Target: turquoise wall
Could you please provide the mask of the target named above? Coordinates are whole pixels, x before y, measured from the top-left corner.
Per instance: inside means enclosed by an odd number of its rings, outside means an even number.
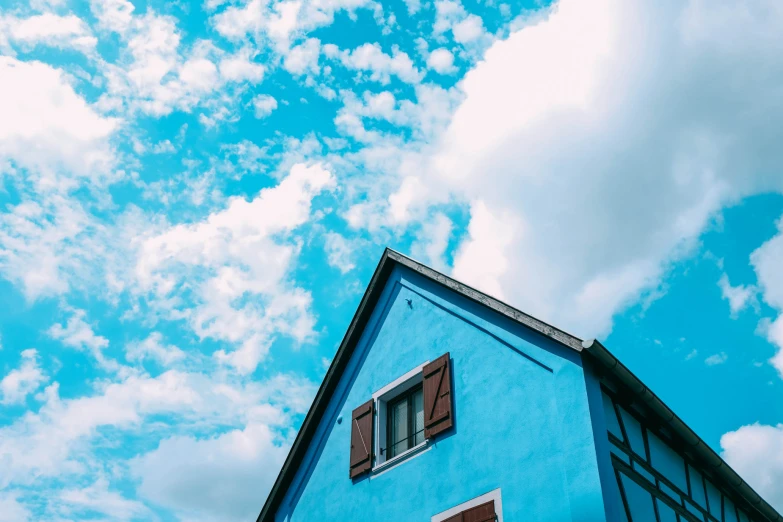
[[[504,521],[606,521],[588,394],[595,396],[597,383],[588,371],[586,375],[579,354],[490,311],[399,266],[391,276],[296,477],[275,517],[278,522],[338,521],[342,522],[429,521],[431,516],[496,488],[501,488]],[[351,410],[370,399],[373,393],[417,366],[450,351],[452,357],[455,428],[438,437],[429,449],[378,474],[353,481],[348,477]]]

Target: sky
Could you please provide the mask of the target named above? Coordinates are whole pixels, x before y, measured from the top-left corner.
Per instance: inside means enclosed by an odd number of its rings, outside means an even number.
[[[259,511],[385,247],[394,248],[578,336],[600,339],[778,510],[783,510],[783,30],[783,5],[777,0],[484,0],[215,0],[166,2],[115,0],[0,0],[0,520],[232,521],[253,519]]]

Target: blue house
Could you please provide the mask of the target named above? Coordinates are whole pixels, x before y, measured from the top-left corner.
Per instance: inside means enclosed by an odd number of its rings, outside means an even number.
[[[262,522],[520,522],[524,521],[571,522],[779,522],[783,518],[599,342],[581,340],[391,250],[386,250],[257,521]]]

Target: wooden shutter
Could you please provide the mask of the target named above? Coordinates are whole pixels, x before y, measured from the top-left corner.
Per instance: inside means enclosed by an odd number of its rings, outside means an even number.
[[[494,504],[494,499],[488,502],[462,512],[463,517],[462,522],[495,522],[496,516]]]
[[[496,522],[496,516],[494,504],[494,499],[488,502],[461,512],[443,521],[444,522]]]
[[[372,466],[373,430],[374,424],[373,420],[374,406],[374,401],[371,400],[352,411],[352,416],[350,462],[350,478],[356,477],[370,470]]]
[[[453,426],[453,400],[452,396],[450,355],[447,353],[423,367],[423,393],[425,438],[431,438]]]

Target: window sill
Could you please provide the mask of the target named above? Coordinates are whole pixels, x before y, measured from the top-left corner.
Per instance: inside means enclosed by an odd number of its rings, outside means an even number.
[[[429,439],[425,439],[425,441],[412,448],[411,448],[389,460],[386,461],[373,467],[371,471],[374,474],[379,473],[423,451],[429,447]]]

